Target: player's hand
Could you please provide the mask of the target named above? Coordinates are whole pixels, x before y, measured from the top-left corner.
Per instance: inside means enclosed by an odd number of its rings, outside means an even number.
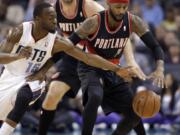
[[[136,77],[140,79],[140,80],[144,80],[144,82],[147,78],[147,77],[144,73],[139,66],[133,66],[133,69],[131,70],[135,70],[132,72],[134,72],[134,76],[132,77]]]
[[[32,48],[28,46],[23,48],[22,48],[19,53],[18,56],[21,58],[26,58],[27,59],[31,56],[32,52]]]
[[[116,71],[116,74],[123,78],[125,80],[131,82],[132,81],[132,77],[134,77],[135,76],[133,67],[132,67],[128,66],[130,67],[125,67],[121,68],[123,67],[119,68],[120,69]]]
[[[45,79],[45,74],[43,74],[39,72],[38,74],[38,72],[34,74],[27,77],[26,80],[28,81],[32,81],[39,80],[40,82],[40,83],[44,81]]]
[[[149,75],[148,78],[148,79],[152,79],[153,81],[153,85],[157,85],[157,86],[162,88],[166,87],[164,76],[164,74],[163,70],[157,70],[159,69],[156,70]]]
[[[59,77],[60,73],[61,72],[58,72],[54,73],[51,77],[51,79],[55,79]]]

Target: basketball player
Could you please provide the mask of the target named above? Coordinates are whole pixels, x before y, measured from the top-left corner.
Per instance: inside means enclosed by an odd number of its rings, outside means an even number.
[[[15,28],[9,36],[5,43],[1,47],[1,51],[8,53],[18,53],[23,48],[28,46],[32,48],[32,54],[30,58],[26,59],[21,59],[10,63],[5,65],[5,68],[0,78],[0,107],[1,105],[0,114],[0,119],[5,121],[2,126],[0,130],[0,135],[10,135],[13,131],[17,124],[21,119],[29,105],[33,103],[33,101],[37,99],[41,93],[42,83],[39,82],[42,80],[28,81],[27,82],[26,78],[31,75],[41,75],[43,79],[44,75],[44,72],[46,72],[43,67],[47,62],[51,56],[58,52],[63,51],[76,58],[86,63],[96,67],[113,71],[120,75],[125,76],[129,76],[133,75],[133,70],[130,68],[121,68],[113,63],[109,62],[102,58],[97,55],[86,53],[84,53],[80,50],[74,47],[70,40],[57,36],[55,29],[57,24],[56,15],[55,9],[51,5],[47,3],[43,3],[36,6],[33,13],[34,17],[34,21],[30,22],[26,22],[17,28]]]
[[[39,131],[39,135],[46,135],[48,130],[48,128],[51,123],[53,119],[55,114],[56,108],[59,102],[65,94],[72,98],[76,96],[77,93],[80,88],[80,82],[79,78],[77,74],[77,65],[78,61],[75,59],[65,54],[64,54],[63,58],[54,66],[51,68],[47,74],[50,76],[56,71],[60,72],[60,74],[58,78],[52,80],[47,94],[42,106],[42,113],[40,119]],[[60,29],[64,36],[67,36],[71,34],[79,27],[86,18],[98,13],[99,12],[103,10],[104,10],[104,8],[96,2],[92,0],[57,0],[55,6],[57,14],[58,25]],[[145,75],[143,73],[137,65],[134,59],[128,59],[130,60],[126,60],[130,63],[129,65],[136,67],[140,77],[144,79],[145,79]],[[83,44],[82,42],[79,44]],[[81,47],[83,46],[78,45]]]
[[[85,38],[89,45],[87,46],[88,50],[92,53],[97,54],[116,64],[118,63],[123,51],[124,51],[129,47],[126,44],[131,33],[135,32],[142,40],[152,51],[155,57],[157,66],[155,71],[151,74],[149,78],[153,79],[154,83],[161,87],[164,87],[164,69],[163,52],[161,48],[158,43],[152,35],[147,26],[139,17],[132,14],[128,11],[129,0],[107,0],[108,10],[103,11],[96,15],[87,19],[70,37],[71,41],[75,44]],[[93,128],[96,118],[97,113],[97,109],[101,103],[105,113],[108,114],[114,112],[122,113],[124,116],[123,120],[118,124],[117,128],[112,135],[125,135],[139,123],[140,119],[134,112],[132,108],[132,103],[133,95],[128,83],[121,78],[115,75],[114,73],[94,68],[83,63],[80,63],[78,69],[78,73],[81,81],[83,94],[83,102],[85,106],[83,114],[83,124],[82,135],[92,135]]]

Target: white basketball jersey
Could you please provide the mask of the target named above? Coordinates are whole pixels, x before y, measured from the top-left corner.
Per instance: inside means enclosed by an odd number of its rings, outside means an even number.
[[[5,65],[5,69],[6,69],[12,74],[16,76],[27,76],[32,74],[40,69],[47,61],[51,56],[52,51],[54,43],[57,33],[53,34],[54,33],[48,33],[45,37],[41,39],[36,42],[35,41],[32,35],[32,26],[33,26],[32,22],[26,22],[24,23],[23,24],[23,33],[21,38],[19,42],[14,47],[11,53],[13,54],[18,53],[24,47],[28,46],[32,47],[32,54],[30,58],[28,59],[21,59],[10,63]]]

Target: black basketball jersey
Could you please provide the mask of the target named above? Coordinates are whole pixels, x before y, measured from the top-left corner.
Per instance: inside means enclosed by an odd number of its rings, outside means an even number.
[[[107,21],[108,23],[108,11],[106,10],[107,11],[103,11],[98,14],[99,25],[98,29],[94,35],[92,37],[88,38],[88,44],[87,49],[88,47],[89,52],[95,53],[107,59],[112,60],[118,59],[118,62],[122,54],[124,48],[127,42],[131,32],[131,16],[129,12],[126,13],[123,18],[116,30],[112,31],[110,30]]]
[[[83,8],[84,6],[84,0],[77,0],[77,7],[76,11],[75,16],[74,16],[70,18],[66,17],[64,13],[63,12],[61,2],[60,4],[59,0],[57,0],[56,4],[56,8],[57,16],[58,26],[63,33],[69,35],[75,31],[82,23],[86,18],[85,16],[86,16]]]

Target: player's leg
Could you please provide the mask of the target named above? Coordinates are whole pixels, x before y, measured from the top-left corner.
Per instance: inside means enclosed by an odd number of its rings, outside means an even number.
[[[48,131],[48,128],[52,122],[53,121],[56,110],[58,104],[65,94],[69,97],[75,97],[77,93],[80,88],[80,81],[77,74],[77,67],[75,64],[71,66],[70,65],[71,69],[65,63],[61,63],[58,67],[59,67],[60,74],[58,78],[55,79],[50,83],[48,92],[42,106],[42,113],[40,118],[39,131],[38,135],[46,135]]]
[[[103,90],[102,85],[100,82],[100,78],[95,71],[87,71],[86,66],[82,64],[81,63],[79,68],[78,68],[80,80],[81,80],[81,85],[84,96],[83,99],[84,106],[85,105],[83,113],[83,122],[82,131],[82,135],[92,135],[93,128],[96,120],[98,107],[99,107],[102,101],[103,95]]]
[[[57,106],[60,101],[63,97],[65,93],[66,93],[70,90],[70,86],[63,82],[59,81],[52,81],[49,86],[48,92],[43,102],[42,107],[42,112],[40,117],[39,130],[38,134],[41,135],[46,135],[48,131],[48,127],[49,127],[52,121],[53,121]]]
[[[135,128],[134,126],[134,129],[137,135],[146,135],[145,129],[143,123],[141,119],[139,123]]]
[[[29,104],[33,99],[33,94],[31,90],[27,84],[26,86],[24,86],[18,91],[14,107],[13,108],[7,116],[7,118],[3,124],[0,130],[0,135],[11,135],[13,132],[16,126],[20,121],[27,109],[29,105]]]
[[[115,75],[111,74],[113,75],[109,77],[110,78],[106,77],[107,83],[105,80],[105,85],[106,87],[104,96],[103,103],[102,105],[105,112],[106,113],[117,112],[123,114],[123,118],[118,125],[116,130],[113,133],[113,135],[127,135],[133,128],[137,126],[140,121],[140,119],[134,112],[132,106],[133,97],[133,93],[128,83],[123,80]]]

